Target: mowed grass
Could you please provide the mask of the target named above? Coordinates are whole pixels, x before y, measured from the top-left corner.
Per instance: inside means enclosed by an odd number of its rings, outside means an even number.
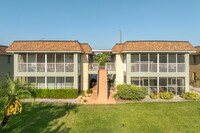
[[[142,132],[151,133],[172,133],[176,132],[185,133],[196,132],[200,132],[200,101],[195,101],[193,102],[155,103],[131,103],[127,104],[107,105],[78,105],[56,104],[35,103],[32,105],[29,103],[23,103],[23,110],[21,114],[11,116],[10,120],[5,127],[2,132],[19,133],[41,133],[58,132],[62,133],[69,132],[92,132],[90,133],[99,132],[108,133],[113,132],[122,133],[144,133]],[[4,118],[1,114],[0,119]]]

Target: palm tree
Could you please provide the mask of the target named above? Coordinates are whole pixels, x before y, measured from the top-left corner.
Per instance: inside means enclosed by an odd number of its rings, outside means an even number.
[[[34,99],[36,95],[35,94],[34,90],[31,84],[24,83],[19,81],[20,80],[14,80],[9,77],[7,77],[5,82],[0,83],[0,100],[2,100],[4,101],[4,105],[2,111],[4,115],[5,115],[3,120],[0,126],[0,131],[5,126],[9,119],[12,114],[16,114],[21,112],[22,110],[22,104],[21,100],[24,98],[30,98]]]

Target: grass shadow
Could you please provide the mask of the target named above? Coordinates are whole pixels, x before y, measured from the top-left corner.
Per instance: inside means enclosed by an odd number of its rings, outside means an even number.
[[[70,114],[71,110],[73,113],[77,113],[78,112],[77,105],[71,104],[54,104],[38,103],[34,103],[32,106],[31,103],[23,103],[23,108],[22,113],[16,115],[12,115],[7,124],[2,131],[3,132],[16,132],[14,133],[21,132],[33,133],[48,132],[58,132],[60,128],[60,127],[64,125],[64,123],[62,123],[59,125],[55,125],[56,128],[52,131],[51,130],[52,128],[50,122],[56,119],[58,119]],[[67,132],[71,130],[70,128],[68,129],[67,127]],[[3,117],[1,114],[1,119],[2,121]]]

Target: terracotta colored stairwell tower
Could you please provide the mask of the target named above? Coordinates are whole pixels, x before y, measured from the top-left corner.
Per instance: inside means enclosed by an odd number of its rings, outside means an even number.
[[[107,79],[106,70],[105,69],[101,69],[99,70],[98,79],[98,88],[99,92],[98,90],[98,96],[97,101],[102,102],[103,102],[108,100],[107,85]]]

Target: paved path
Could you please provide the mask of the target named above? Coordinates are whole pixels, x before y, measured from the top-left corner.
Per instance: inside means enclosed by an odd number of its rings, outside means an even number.
[[[39,102],[52,103],[67,103],[74,104],[78,104],[77,100],[75,99],[50,99],[46,98],[42,99],[37,98],[36,97],[35,102]],[[24,99],[23,102],[32,102],[32,100],[28,99]]]
[[[190,92],[195,92],[199,94],[200,97],[200,88],[195,87],[191,86],[190,87]]]

